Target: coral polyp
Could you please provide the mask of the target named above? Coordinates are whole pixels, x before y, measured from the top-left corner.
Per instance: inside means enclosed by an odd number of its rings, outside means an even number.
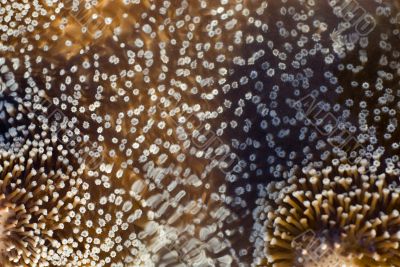
[[[268,266],[317,266],[316,263],[320,264],[332,262],[330,266],[368,266],[398,266],[400,262],[399,241],[400,243],[399,210],[400,198],[399,189],[394,186],[400,171],[392,167],[383,168],[379,166],[381,160],[377,154],[373,161],[358,158],[357,162],[352,163],[345,158],[332,160],[331,164],[322,168],[317,168],[310,166],[303,168],[302,174],[291,177],[285,182],[271,183],[267,188],[268,195],[263,205],[260,206],[256,214],[261,218],[265,219],[261,232],[266,232],[262,242],[265,242],[264,252],[259,254],[259,262]]]
[[[62,251],[68,247],[67,243],[73,246],[78,246],[77,242],[66,242],[71,234],[73,229],[71,222],[75,217],[76,212],[82,204],[80,199],[83,195],[82,180],[79,176],[79,171],[73,170],[64,157],[57,157],[57,151],[44,143],[52,143],[48,139],[43,142],[27,142],[18,153],[4,151],[0,153],[1,170],[0,191],[0,226],[1,253],[0,261],[3,266],[46,266],[57,262],[57,255],[63,253]]]

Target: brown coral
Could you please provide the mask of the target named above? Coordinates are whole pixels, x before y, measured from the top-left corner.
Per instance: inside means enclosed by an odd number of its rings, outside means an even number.
[[[269,266],[309,266],[331,262],[361,266],[397,266],[400,262],[399,237],[399,214],[398,205],[400,204],[399,189],[390,184],[397,181],[399,171],[391,166],[383,170],[380,166],[380,160],[378,155],[370,165],[368,160],[360,160],[353,164],[349,163],[345,158],[332,160],[332,164],[323,168],[304,167],[302,176],[293,176],[286,182],[272,184],[267,188],[271,198],[258,215],[265,216],[265,259],[260,262]]]

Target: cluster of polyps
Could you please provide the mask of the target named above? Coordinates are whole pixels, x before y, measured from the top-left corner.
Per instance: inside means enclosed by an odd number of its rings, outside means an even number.
[[[263,228],[265,233],[264,240],[265,250],[264,259],[259,260],[270,266],[289,266],[309,262],[304,266],[313,266],[312,263],[337,258],[356,266],[387,265],[398,265],[400,261],[399,246],[399,228],[398,223],[400,219],[398,207],[400,200],[398,190],[388,185],[396,180],[399,170],[392,168],[381,169],[377,170],[380,160],[379,155],[376,155],[372,165],[366,160],[360,160],[353,164],[347,163],[346,158],[332,160],[332,164],[323,168],[305,167],[302,174],[294,176],[285,183],[273,183],[269,185],[268,190],[270,200],[260,207],[258,216],[265,221]],[[312,238],[303,238],[307,232],[312,232]]]
[[[318,93],[315,112],[321,115],[331,113],[343,122],[353,114],[360,124],[341,131],[374,144],[385,139],[392,148],[398,148],[396,109],[398,58],[400,54],[394,47],[398,42],[398,28],[388,33],[383,27],[367,35],[379,38],[379,44],[368,45],[368,36],[359,37],[360,52],[345,65],[335,52],[330,35],[337,24],[337,17],[329,6],[344,2],[341,19],[349,23],[359,20],[348,12],[357,1],[308,1],[226,1],[163,1],[142,0],[56,1],[1,0],[0,20],[1,50],[6,55],[0,62],[0,88],[7,87],[6,94],[20,95],[20,99],[1,98],[1,147],[12,147],[20,136],[28,140],[45,141],[47,136],[33,137],[38,129],[49,130],[48,135],[58,135],[57,151],[67,159],[81,163],[85,157],[105,158],[98,166],[82,172],[87,193],[83,197],[84,206],[75,211],[71,236],[67,241],[60,235],[50,243],[37,243],[37,250],[50,251],[41,255],[53,264],[65,265],[130,266],[157,264],[162,261],[172,265],[177,261],[172,255],[176,255],[188,265],[228,265],[235,261],[251,261],[251,252],[243,237],[248,229],[256,185],[265,186],[271,178],[284,179],[291,176],[289,170],[304,166],[310,161],[329,159],[331,144],[322,130],[327,123],[315,115],[318,124],[299,119],[301,112],[290,111],[286,100],[297,101],[312,91]],[[218,146],[237,151],[241,160],[228,167],[226,173],[216,172],[214,164],[226,155]],[[53,108],[61,111],[67,122],[61,127],[53,127],[48,111]],[[236,206],[246,222],[240,221],[234,231],[227,226],[236,215],[228,205]],[[13,216],[13,208],[3,205],[1,222],[7,227]],[[13,253],[30,258],[31,254],[10,246],[3,257],[18,260]],[[378,21],[389,12],[376,0]],[[269,241],[273,245],[269,258],[276,257],[276,246],[280,240],[278,235]],[[379,95],[366,102],[358,100],[352,93],[363,92],[366,98]],[[283,208],[273,224],[278,228],[286,214]],[[33,118],[24,113],[27,109],[35,113],[40,104],[41,114]],[[355,51],[356,44],[346,43],[348,52]],[[100,38],[94,37],[99,30],[104,31]],[[382,57],[375,59],[376,52],[379,48]],[[368,75],[357,75],[366,68]],[[171,99],[176,105],[164,105]],[[166,112],[158,112],[162,103]],[[328,132],[337,134],[339,127]],[[43,106],[46,99],[51,105]],[[49,174],[54,166],[46,169]]]

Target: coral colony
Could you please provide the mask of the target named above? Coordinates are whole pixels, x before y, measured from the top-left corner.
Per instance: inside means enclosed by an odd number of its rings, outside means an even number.
[[[233,266],[307,267],[400,266],[400,129],[398,123],[400,104],[400,0],[0,0],[0,266],[109,266],[113,267],[144,266],[184,267]]]

